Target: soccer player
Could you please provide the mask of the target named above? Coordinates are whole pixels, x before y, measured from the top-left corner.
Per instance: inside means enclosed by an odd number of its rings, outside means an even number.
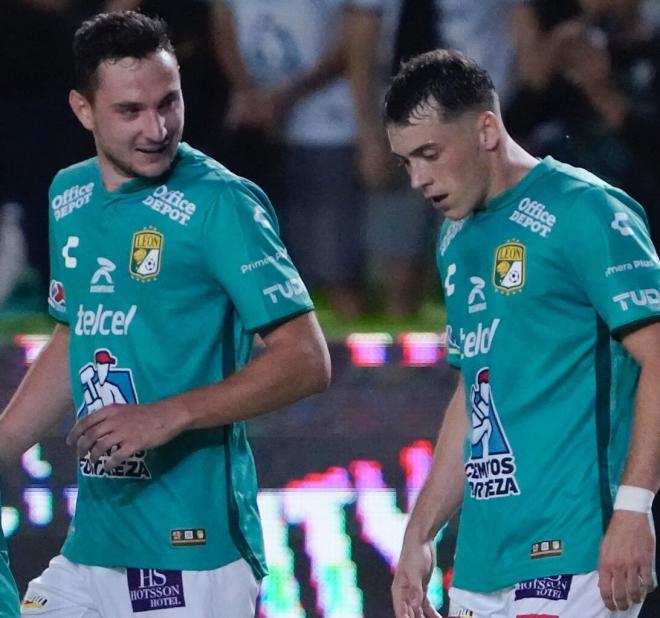
[[[548,158],[538,161],[510,139],[502,123],[497,96],[487,72],[458,52],[439,50],[409,60],[393,80],[384,108],[391,149],[408,170],[411,183],[447,217],[438,239],[437,258],[446,298],[448,361],[460,371],[458,385],[444,417],[430,473],[411,514],[392,588],[396,618],[439,616],[424,594],[434,562],[434,536],[461,507],[449,615],[482,618],[530,616],[573,618],[635,617],[645,594],[655,585],[652,569],[654,538],[648,512],[660,479],[660,263],[650,241],[643,208],[623,192],[587,172]]]
[[[324,389],[329,381],[329,354],[305,287],[279,239],[274,211],[263,191],[181,141],[184,111],[177,61],[163,21],[132,12],[101,14],[82,24],[73,39],[77,82],[69,104],[82,124],[94,134],[97,156],[57,173],[49,195],[51,264],[50,311],[58,323],[51,339],[10,402],[0,422],[0,452],[3,458],[15,457],[75,407],[77,421],[67,439],[79,455],[77,510],[62,552],[28,588],[23,603],[23,615],[46,614],[55,618],[121,618],[148,611],[148,616],[245,618],[254,614],[259,581],[266,573],[258,511],[256,475],[243,421]],[[262,354],[249,360],[255,332],[264,343]]]
[[[19,615],[19,604],[18,595],[15,582],[9,569],[9,561],[7,553],[6,541],[0,529],[0,617],[5,618],[17,618]],[[0,512],[1,510],[1,498],[0,500]]]

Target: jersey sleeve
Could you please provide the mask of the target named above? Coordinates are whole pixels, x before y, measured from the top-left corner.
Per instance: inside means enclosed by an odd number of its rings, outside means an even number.
[[[48,298],[48,310],[50,315],[56,320],[63,323],[68,324],[69,320],[67,312],[65,290],[63,282],[64,259],[62,248],[58,243],[56,236],[56,223],[51,205],[53,197],[53,185],[49,191],[49,202],[48,206],[49,214],[49,246],[50,268],[50,278]]]
[[[446,249],[447,234],[450,226],[444,225],[441,229],[438,238],[438,246],[436,250],[436,263],[445,302],[446,316],[445,345],[446,343],[446,360],[448,364],[460,370],[461,362],[461,349],[456,336],[459,331],[458,325],[455,322],[456,314],[452,309],[452,304],[451,297],[453,293],[453,287],[452,278],[455,273],[455,264],[451,263],[447,265],[443,259],[443,248]]]
[[[588,298],[615,338],[619,338],[622,332],[634,325],[660,319],[660,262],[650,238],[645,216],[642,207],[624,194],[620,197],[600,188],[594,188],[585,192],[573,207],[569,227],[564,229],[563,245],[566,251],[565,257],[575,270],[579,282]]]
[[[311,310],[315,308],[303,282],[279,236],[277,220],[273,209],[266,195],[255,185],[246,181],[233,181],[218,196],[217,203],[210,211],[204,226],[205,248],[208,266],[213,277],[223,288],[235,306],[246,328],[252,332]]]

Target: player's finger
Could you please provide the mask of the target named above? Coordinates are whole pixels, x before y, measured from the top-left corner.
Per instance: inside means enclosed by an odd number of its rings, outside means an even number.
[[[612,577],[611,572],[603,570],[599,570],[599,579],[598,584],[601,596],[606,607],[612,611],[616,610],[612,592]]]
[[[125,443],[118,446],[120,447],[110,455],[107,459],[104,464],[104,468],[109,471],[116,467],[124,462],[134,454],[134,449]]]
[[[91,451],[98,440],[113,432],[112,431],[112,427],[110,423],[104,420],[90,428],[82,434],[81,434],[76,443],[77,452],[80,457],[84,457],[89,451]]]
[[[117,444],[118,439],[114,433],[108,433],[96,441],[89,450],[90,459],[93,463],[97,461]]]
[[[629,606],[629,601],[627,587],[627,575],[625,570],[622,566],[620,569],[614,571],[612,579],[612,592],[613,600],[617,610],[627,610]]]
[[[651,592],[655,589],[655,583],[652,568],[651,562],[645,562],[643,566],[640,569],[640,584],[642,588],[643,595],[649,594]]]
[[[635,604],[640,603],[643,599],[644,595],[641,584],[641,578],[638,571],[632,568],[627,571],[626,580],[627,596],[630,601]]]
[[[106,415],[103,410],[87,415],[83,418],[77,421],[69,433],[66,440],[67,445],[72,446],[77,443],[81,435],[85,433],[94,426],[106,419]]]

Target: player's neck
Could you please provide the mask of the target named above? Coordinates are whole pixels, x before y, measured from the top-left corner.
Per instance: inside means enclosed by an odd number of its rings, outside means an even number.
[[[494,155],[491,173],[491,180],[487,197],[487,201],[508,190],[519,182],[537,165],[539,161],[526,151],[506,134],[503,145]]]

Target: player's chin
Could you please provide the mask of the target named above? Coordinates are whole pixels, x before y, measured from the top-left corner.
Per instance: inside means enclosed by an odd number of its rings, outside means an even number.
[[[148,178],[155,178],[165,173],[170,167],[172,163],[173,157],[165,156],[164,155],[155,160],[136,162],[133,167],[137,176]]]

